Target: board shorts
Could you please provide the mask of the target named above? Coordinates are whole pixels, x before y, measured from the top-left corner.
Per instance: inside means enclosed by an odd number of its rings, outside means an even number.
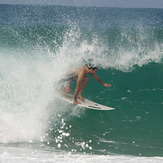
[[[68,76],[60,81],[59,83],[59,87],[63,88],[64,87],[69,83],[72,81],[76,81],[78,77],[77,75],[73,76]]]
[[[70,76],[64,79],[62,79],[62,82],[67,82],[76,81],[78,77],[77,75],[73,76]]]

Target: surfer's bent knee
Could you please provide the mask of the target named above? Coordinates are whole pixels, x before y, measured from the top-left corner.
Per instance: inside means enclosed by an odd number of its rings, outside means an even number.
[[[67,95],[68,94],[71,92],[70,83],[67,83],[67,84],[64,89],[64,91]]]

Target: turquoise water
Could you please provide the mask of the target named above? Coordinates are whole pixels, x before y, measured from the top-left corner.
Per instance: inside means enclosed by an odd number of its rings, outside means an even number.
[[[116,162],[130,161],[139,162],[141,158],[145,162],[161,162],[163,155],[163,122],[162,118],[163,112],[163,9],[131,9],[109,8],[49,6],[2,5],[0,5],[0,107],[0,149],[1,161],[26,162],[37,161],[54,162],[71,162],[75,161],[86,162],[96,162],[100,161],[105,162],[111,161]],[[71,67],[80,67],[90,62],[99,67],[97,74],[103,82],[111,84],[112,87],[106,88],[89,76],[89,81],[83,92],[83,97],[117,109],[113,111],[102,111],[88,110],[79,107],[75,107],[57,99],[60,82]],[[76,82],[71,82],[72,92],[73,95]]]

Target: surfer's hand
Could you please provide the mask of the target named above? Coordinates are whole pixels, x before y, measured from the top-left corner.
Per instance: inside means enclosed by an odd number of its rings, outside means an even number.
[[[110,87],[112,85],[104,83],[103,85],[106,87]]]

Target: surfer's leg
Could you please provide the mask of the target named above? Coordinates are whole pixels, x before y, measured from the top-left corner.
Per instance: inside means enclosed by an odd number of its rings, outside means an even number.
[[[81,95],[83,90],[84,90],[84,89],[88,82],[89,77],[87,76],[85,76],[83,82],[81,84],[80,89],[78,94],[78,98],[82,101],[84,102],[84,100]]]
[[[66,86],[62,89],[64,93],[69,94],[71,92],[70,83],[69,81]]]

